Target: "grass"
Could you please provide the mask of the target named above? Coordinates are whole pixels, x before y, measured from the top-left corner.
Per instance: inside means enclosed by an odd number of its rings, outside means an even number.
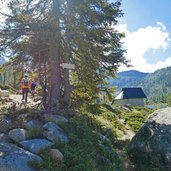
[[[41,128],[37,127],[30,127],[28,130],[27,128],[28,134],[29,139],[40,138],[42,136],[42,132]]]
[[[42,170],[45,169],[49,171],[110,171],[114,171],[116,170],[121,171],[125,171],[124,158],[118,155],[117,148],[126,152],[127,145],[129,142],[129,140],[118,140],[119,137],[123,136],[125,129],[125,125],[128,124],[132,130],[137,131],[144,122],[148,115],[153,111],[140,108],[133,108],[129,111],[127,111],[115,106],[110,107],[105,105],[91,105],[82,107],[78,112],[79,114],[75,116],[66,124],[61,125],[67,134],[69,139],[69,143],[65,145],[55,145],[55,148],[57,148],[63,153],[64,157],[64,162],[59,162],[53,161],[53,159],[49,156],[47,151],[44,151],[40,156],[47,162],[42,163]],[[120,120],[124,120],[123,124]]]
[[[81,171],[107,171],[111,171],[115,170],[124,171],[124,164],[123,162],[116,152],[111,140],[113,140],[109,138],[104,139],[104,136],[107,131],[103,124],[90,113],[83,113],[77,115],[70,120],[68,124],[65,124],[63,128],[69,137],[69,143],[64,146],[59,150],[64,154],[65,158],[64,162],[60,163],[54,162],[56,161],[51,160],[47,153],[47,152],[42,153],[42,156],[46,162],[42,164],[42,169],[46,169],[49,171]],[[115,140],[115,135],[111,131],[111,135]],[[49,161],[47,165],[47,161]]]
[[[68,135],[69,141],[67,144],[56,144],[51,148],[56,148],[60,150],[64,156],[64,161],[61,162],[55,161],[49,156],[48,151],[44,151],[40,154],[44,162],[42,162],[40,166],[40,170],[57,171],[126,171],[124,162],[125,158],[118,153],[118,149],[122,151],[126,154],[126,151],[129,140],[119,140],[125,133],[126,126],[128,125],[133,131],[137,131],[145,121],[147,117],[153,110],[135,107],[128,111],[121,108],[117,106],[101,105],[86,105],[79,109],[78,113],[65,124],[61,123],[57,123],[63,128],[64,132]],[[14,112],[14,115],[19,115],[23,113],[31,113],[34,119],[38,117],[38,115],[34,114],[35,110],[28,108],[17,111]],[[39,137],[40,130],[30,129],[29,136],[33,138]]]
[[[122,110],[124,109],[117,107],[119,106],[113,106],[113,108],[116,108],[116,112],[115,113],[118,117],[118,118],[123,120],[125,125],[128,125],[131,129],[132,131],[137,132],[140,127],[141,127],[148,117],[154,110],[152,109],[148,109],[141,107],[130,107],[130,110]]]

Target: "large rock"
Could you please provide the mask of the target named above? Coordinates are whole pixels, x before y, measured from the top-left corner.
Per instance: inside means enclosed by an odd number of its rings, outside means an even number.
[[[26,149],[33,153],[37,154],[41,151],[46,149],[52,146],[53,144],[53,143],[45,139],[31,139],[33,140],[28,140],[20,142],[20,146],[21,145]]]
[[[52,122],[50,122],[46,123],[42,128],[43,128],[43,136],[45,136],[45,137],[53,142],[62,143],[66,143],[68,142],[68,138],[67,137],[61,128],[56,124]]]
[[[41,121],[37,120],[32,120],[27,122],[23,125],[27,128],[25,129],[42,129],[40,128],[44,125],[43,124]]]
[[[0,132],[4,132],[2,133],[6,132],[13,127],[13,123],[11,119],[9,119],[5,118],[1,120],[0,123]]]
[[[128,152],[131,157],[136,161],[138,161],[148,163],[152,163],[157,166],[160,170],[165,171],[171,171],[171,108],[164,108],[166,109],[162,109],[158,110],[151,114],[146,122],[132,139],[128,148]]]
[[[40,113],[36,111],[34,113],[30,113],[20,114],[17,118],[18,122],[26,123],[27,122],[31,120],[42,120],[43,118],[41,114],[42,113]]]
[[[4,133],[0,133],[0,143],[3,142],[11,142],[11,141],[8,135]]]
[[[9,91],[7,90],[1,90],[0,88],[0,97],[9,97]]]
[[[7,143],[0,143],[0,171],[34,171],[38,170],[30,167],[32,166],[29,166],[29,163],[34,162],[34,164],[39,163],[43,160],[38,156],[20,148],[13,144]]]
[[[64,157],[62,153],[57,149],[49,149],[48,153],[49,151],[49,156],[50,156],[56,161],[63,161]]]
[[[10,138],[16,142],[18,142],[22,141],[26,139],[26,131],[27,130],[18,128],[16,129],[12,129],[11,132],[10,130],[8,134]]]

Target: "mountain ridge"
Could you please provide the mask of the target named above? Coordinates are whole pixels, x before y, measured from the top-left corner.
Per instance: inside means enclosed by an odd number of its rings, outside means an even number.
[[[116,86],[120,88],[129,87],[131,87],[138,86],[143,78],[147,76],[150,73],[145,73],[135,70],[128,70],[130,71],[126,71],[120,72],[118,73],[116,78],[115,80],[113,79],[109,79],[109,84],[112,86]]]
[[[114,86],[118,87],[119,91],[121,88],[128,87],[141,87],[149,98],[152,99],[154,99],[160,101],[165,99],[168,93],[171,93],[171,67],[167,67],[158,70],[152,73],[148,73],[142,72],[135,70],[131,70],[120,72],[118,74],[116,79],[110,79],[109,82],[110,86]]]

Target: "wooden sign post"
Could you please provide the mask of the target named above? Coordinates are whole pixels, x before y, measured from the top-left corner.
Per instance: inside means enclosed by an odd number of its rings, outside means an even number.
[[[73,70],[75,69],[75,65],[70,63],[61,63],[60,66],[64,69],[66,70],[63,70],[64,76],[64,95],[63,99],[64,97],[63,101],[64,100],[66,104],[68,104],[69,107],[70,103],[71,99],[70,101],[71,97],[70,99],[71,90],[70,81],[69,70]]]
[[[60,66],[64,69],[75,69],[75,65],[74,64],[66,63],[61,63]]]

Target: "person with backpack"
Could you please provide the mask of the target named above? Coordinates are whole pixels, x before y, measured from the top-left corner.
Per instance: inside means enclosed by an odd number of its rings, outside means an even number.
[[[22,78],[21,84],[22,96],[22,100],[26,100],[24,101],[27,102],[28,94],[30,86],[29,79],[28,81],[28,76],[29,75],[25,74],[23,80]]]
[[[32,80],[30,86],[30,90],[32,97],[34,97],[36,85],[37,85],[35,81]]]

